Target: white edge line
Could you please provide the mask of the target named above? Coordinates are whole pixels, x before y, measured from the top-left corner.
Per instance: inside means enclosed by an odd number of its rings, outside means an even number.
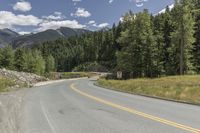
[[[56,129],[55,128],[50,120],[50,116],[49,118],[48,113],[44,107],[41,102],[40,103],[42,110],[43,113],[49,125],[49,126],[51,129],[53,133],[56,133]]]
[[[34,87],[37,87],[46,85],[50,84],[63,82],[66,81],[73,81],[81,79],[88,79],[84,77],[85,78],[80,78],[68,79],[54,80],[49,81],[41,82],[35,84]]]

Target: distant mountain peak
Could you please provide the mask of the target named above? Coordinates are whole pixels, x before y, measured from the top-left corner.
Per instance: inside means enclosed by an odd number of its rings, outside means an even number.
[[[0,47],[2,47],[7,44],[11,43],[11,41],[15,38],[19,36],[19,34],[18,33],[7,28],[3,29],[0,29]]]
[[[6,28],[2,29],[0,29],[0,32],[5,32],[6,33],[13,34],[14,36],[14,34],[18,36],[20,35],[16,32],[10,29]]]
[[[12,44],[14,47],[23,46],[32,47],[32,45],[42,43],[46,41],[54,41],[60,38],[67,38],[73,36],[77,36],[91,32],[91,31],[83,29],[74,29],[67,27],[61,27],[55,30],[53,29],[49,29],[45,31],[40,32],[33,34],[19,36],[14,39],[13,38]]]

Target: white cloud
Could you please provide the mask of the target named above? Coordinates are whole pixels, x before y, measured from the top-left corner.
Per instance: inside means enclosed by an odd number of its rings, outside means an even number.
[[[91,26],[98,28],[104,28],[109,26],[109,23],[104,22],[106,23],[97,24],[94,20],[92,20],[87,23],[90,27]]]
[[[119,20],[122,22],[123,22],[124,18],[122,17],[121,16]]]
[[[74,13],[75,14],[71,13],[71,16],[80,17],[90,17],[91,15],[91,13],[83,8],[78,8],[76,12]]]
[[[7,11],[0,11],[0,29],[5,28],[12,28],[14,26],[37,26],[41,21],[42,23],[42,20],[32,15],[16,15],[11,12]]]
[[[64,20],[60,21],[43,21],[43,22],[39,24],[39,28],[34,31],[38,32],[43,31],[50,29],[57,29],[61,27],[77,28],[84,28],[87,26],[80,24],[79,23],[79,22],[75,20]]]
[[[97,26],[99,28],[104,28],[110,25],[107,23],[102,23]]]
[[[42,16],[43,19],[54,20],[62,20],[66,18],[64,15],[63,16],[61,12],[54,12],[54,14],[47,16]]]
[[[62,13],[61,12],[57,12],[57,11],[53,13],[56,15],[62,15]]]
[[[71,0],[74,2],[81,2],[83,0]]]
[[[21,34],[28,34],[31,32],[37,32],[44,31],[50,29],[57,29],[61,27],[78,28],[85,28],[86,26],[87,25],[80,24],[78,21],[74,20],[69,20],[65,19],[61,12],[54,12],[54,14],[53,15],[45,16],[41,17],[43,18],[39,18],[35,16],[31,15],[25,15],[21,14],[17,15],[11,12],[7,11],[0,11],[0,29],[8,28],[18,32]],[[36,29],[29,32],[20,30],[21,28],[17,30],[16,28],[19,26],[22,27],[31,26],[36,27]]]
[[[138,7],[141,7],[145,4],[143,3],[136,3],[137,8]]]
[[[23,1],[19,1],[21,2],[17,2],[13,7],[14,10],[16,10],[24,12],[30,11],[32,8],[31,4],[29,2]]]
[[[89,24],[93,24],[97,23],[93,20],[92,20],[87,23]]]
[[[148,2],[148,0],[129,0],[130,2],[134,2],[135,3],[137,7],[141,7],[144,6],[145,1],[146,2]]]
[[[96,23],[92,24],[92,26],[97,27],[98,27]]]
[[[74,6],[76,6],[78,2],[81,2],[83,0],[72,0],[73,3],[74,1]]]
[[[114,0],[109,0],[109,2],[110,4],[114,2]]]
[[[31,33],[32,32],[21,31],[17,33],[21,34],[19,35],[26,35]]]

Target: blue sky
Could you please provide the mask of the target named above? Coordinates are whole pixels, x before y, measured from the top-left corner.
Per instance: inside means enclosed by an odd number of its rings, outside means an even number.
[[[60,27],[83,28],[93,30],[97,30],[107,26],[112,26],[113,23],[118,23],[122,15],[126,12],[130,10],[134,12],[138,12],[144,9],[148,9],[152,14],[156,14],[168,5],[172,5],[175,0],[0,0],[0,29],[9,28],[22,34],[33,32],[38,32],[43,31],[49,29],[56,29]]]

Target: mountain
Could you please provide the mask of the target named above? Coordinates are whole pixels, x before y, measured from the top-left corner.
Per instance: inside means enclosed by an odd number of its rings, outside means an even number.
[[[73,36],[79,36],[83,34],[90,33],[90,31],[89,30],[81,29],[75,29],[64,27],[62,27],[56,30],[53,30],[51,29],[41,32],[34,34],[25,35],[16,37],[17,38],[13,39],[12,43],[13,47],[23,46],[30,47],[35,44],[41,43],[47,41],[53,41],[60,38],[67,38]]]
[[[9,29],[0,29],[0,47],[3,47],[7,44],[11,43],[13,39],[14,39],[19,36],[19,34]]]
[[[52,41],[57,39],[61,37],[63,37],[55,30],[45,30],[47,31],[37,33],[35,34],[23,35],[16,38],[12,41],[13,48],[14,47],[23,46],[30,47],[34,44],[41,43],[47,41]]]
[[[60,29],[57,29],[57,32],[62,33],[63,36],[68,37],[78,35],[78,36],[84,34],[91,32],[90,31],[83,29],[73,29],[65,27],[61,27]]]
[[[17,33],[9,29],[0,29],[0,48],[5,46],[7,44],[11,44],[14,48],[21,46],[31,47],[35,44],[42,43],[46,41],[53,41],[60,38],[67,38],[73,36],[79,36],[83,34],[90,33],[91,31],[83,29],[74,29],[65,27],[61,27],[58,29],[54,30],[50,29],[45,31],[33,34],[24,35],[20,35]]]

